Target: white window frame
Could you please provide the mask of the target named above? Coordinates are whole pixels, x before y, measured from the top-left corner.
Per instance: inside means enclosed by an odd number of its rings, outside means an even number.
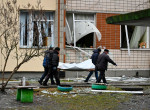
[[[146,31],[147,31],[147,35],[146,35],[147,36],[146,38],[147,40],[146,40],[146,48],[143,48],[141,49],[142,48],[132,49],[131,47],[130,50],[145,50],[146,49],[146,50],[150,50],[150,28],[149,27],[146,28]],[[120,48],[121,50],[127,50],[128,49],[128,47],[125,48],[121,48],[121,45],[122,45],[122,31],[121,31],[121,25],[120,25]],[[123,24],[122,26],[124,26]],[[128,33],[127,31],[126,33]],[[127,30],[128,31],[128,30]]]
[[[32,43],[33,40],[30,41],[29,39],[33,39],[33,22],[38,21],[36,22],[40,22],[45,21],[44,19],[40,20],[36,21],[38,20],[32,19],[33,17],[32,18],[32,13],[29,14],[28,12],[28,16],[30,20],[28,21],[30,22],[29,25],[29,31],[26,33],[29,33],[29,35],[27,39],[27,45],[23,45],[23,38],[24,40],[23,34],[22,36],[20,32],[20,45],[19,43],[21,49],[22,48],[37,48],[37,46],[33,46],[33,41]],[[46,20],[46,23],[47,22],[51,22],[52,23],[51,30],[51,44],[46,46],[42,46],[39,48],[46,48],[50,46],[54,47],[54,13],[53,12],[49,12],[49,13],[53,13],[52,20]],[[39,44],[40,42],[40,36],[39,38]],[[21,18],[21,13],[20,16]],[[40,33],[41,35],[41,32]]]
[[[74,41],[74,47],[76,47],[76,43],[75,30],[76,27],[75,26],[76,22],[85,21],[89,21],[94,24],[95,24],[95,14],[93,14],[94,18],[94,20],[76,20],[75,17],[75,13],[73,13],[73,31],[74,35],[73,33],[74,37],[73,35]],[[95,35],[94,33],[93,40],[94,41],[94,40],[95,36],[94,38]],[[94,46],[94,42],[93,43]]]

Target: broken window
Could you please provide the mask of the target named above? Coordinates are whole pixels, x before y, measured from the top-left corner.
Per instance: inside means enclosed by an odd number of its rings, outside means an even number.
[[[37,12],[31,12],[33,13],[25,12],[20,12],[20,47],[35,47],[40,46],[38,47],[51,46],[49,45],[54,46],[54,42],[53,40],[54,34],[53,30],[54,28],[54,13],[52,12],[43,12],[45,13]]]
[[[67,13],[66,26],[66,36],[67,44],[71,44],[75,46],[87,48],[91,47],[95,47],[94,40],[95,42],[94,38],[95,34],[93,33],[96,33],[96,35],[100,41],[101,37],[101,35],[99,31],[96,27],[95,25],[95,21],[94,14],[84,14],[74,13],[76,14],[72,13]]]
[[[131,49],[145,48],[149,48],[149,42],[150,44],[149,37],[149,27],[137,26],[127,26],[127,32],[129,41],[129,45]],[[121,28],[121,48],[127,48],[127,42],[125,26],[122,25]]]
[[[93,47],[94,36],[93,38],[94,34],[95,33],[91,33],[89,34],[84,37],[80,39],[76,42],[77,47],[81,47],[85,48],[89,47],[87,48],[92,47]]]

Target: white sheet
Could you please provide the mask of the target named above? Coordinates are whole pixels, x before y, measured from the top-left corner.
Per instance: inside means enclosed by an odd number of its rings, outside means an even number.
[[[80,63],[75,63],[69,64],[71,63],[65,63],[59,62],[59,64],[58,68],[63,69],[76,70],[80,70],[78,69],[85,70],[95,69],[95,68],[94,64],[93,64],[91,59],[89,59],[85,61]]]

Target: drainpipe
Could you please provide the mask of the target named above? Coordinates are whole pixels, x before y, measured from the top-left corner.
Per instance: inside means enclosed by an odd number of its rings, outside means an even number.
[[[146,45],[147,43],[146,48],[149,48],[150,47],[149,44],[149,39],[150,41],[149,36],[150,38],[149,33],[149,27],[147,27],[147,41]]]
[[[2,62],[3,64],[2,59],[2,37],[0,37],[0,52],[1,56],[0,54],[1,58],[0,58],[1,60],[0,64],[1,62],[1,75],[2,73]]]
[[[130,47],[129,43],[128,34],[127,25],[125,25],[126,38],[127,42],[128,52],[129,57],[130,55]]]
[[[121,48],[121,43],[122,39],[121,34],[121,30],[120,33],[120,50]],[[120,26],[120,31],[121,29],[121,24]]]
[[[73,15],[73,22],[74,34],[74,47],[76,47],[76,43],[75,30],[75,21],[74,12]]]

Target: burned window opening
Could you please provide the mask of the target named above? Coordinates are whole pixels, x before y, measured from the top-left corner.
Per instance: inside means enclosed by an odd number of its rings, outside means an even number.
[[[39,40],[38,42],[39,37],[38,39],[39,33],[37,23],[38,22],[34,22],[33,33],[34,31],[33,36],[33,46],[38,46],[38,45]]]
[[[94,14],[84,13],[80,14],[82,13],[67,13],[66,16],[67,14],[66,21],[66,40],[67,44],[72,45],[79,47],[89,48],[90,47],[95,47],[94,42],[93,42],[95,38],[93,33],[95,33],[99,41],[101,38],[101,34],[97,28],[96,29],[95,23],[95,19]],[[84,41],[84,46],[83,44]],[[91,33],[93,34],[90,34]]]
[[[87,35],[83,37],[79,40],[76,42],[77,47],[89,48],[94,46],[93,45],[94,33],[89,33],[91,34],[87,34]]]

